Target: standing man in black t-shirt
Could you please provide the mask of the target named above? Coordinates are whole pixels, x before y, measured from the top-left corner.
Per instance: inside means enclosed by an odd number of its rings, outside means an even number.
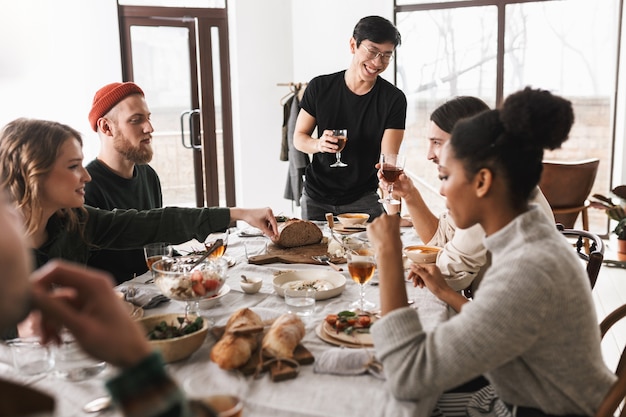
[[[303,194],[301,200],[302,218],[312,220],[325,220],[325,213],[363,212],[370,213],[370,221],[384,212],[384,208],[378,201],[378,181],[376,167],[381,153],[398,153],[403,139],[406,119],[407,101],[403,92],[379,76],[389,65],[395,50],[401,41],[400,34],[391,22],[379,16],[369,16],[360,20],[355,27],[349,44],[353,59],[348,69],[332,74],[319,76],[310,81],[303,96],[294,134],[294,145],[299,150],[313,155],[311,164],[306,169]],[[333,129],[347,129],[347,142],[341,153],[341,160],[346,163],[347,167],[329,167],[336,160],[337,140],[333,133]],[[319,138],[311,137],[316,127]]]
[[[160,180],[153,168],[148,165],[153,155],[153,150],[151,145],[153,128],[150,119],[150,113],[142,89],[132,82],[121,83],[117,82],[106,85],[96,92],[89,116],[90,125],[99,135],[101,146],[98,156],[85,167],[93,179],[85,185],[85,203],[98,208],[110,210],[116,209],[133,209],[144,210],[162,207],[162,196]],[[142,249],[125,251],[97,250],[88,262],[90,266],[109,271],[114,275],[117,283],[121,283],[147,271],[147,267]]]

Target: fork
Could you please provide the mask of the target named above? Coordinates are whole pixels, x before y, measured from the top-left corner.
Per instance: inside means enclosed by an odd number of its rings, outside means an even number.
[[[325,263],[332,267],[335,270],[339,272],[343,271],[343,269],[337,265],[331,262],[329,257],[324,255],[319,255],[321,256],[312,256],[312,259],[316,260],[316,261]]]

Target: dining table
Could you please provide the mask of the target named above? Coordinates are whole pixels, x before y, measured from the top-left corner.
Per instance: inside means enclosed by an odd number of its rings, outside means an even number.
[[[316,373],[314,364],[330,353],[349,355],[360,349],[322,340],[316,329],[325,319],[327,315],[350,309],[350,304],[361,297],[359,285],[350,278],[346,264],[338,264],[344,271],[336,272],[328,264],[290,263],[253,264],[248,262],[250,257],[266,253],[274,244],[244,223],[231,229],[224,258],[230,263],[225,284],[230,289],[211,306],[199,311],[214,326],[222,326],[237,309],[248,308],[256,312],[264,320],[271,320],[287,312],[288,308],[282,296],[278,295],[273,285],[274,277],[286,271],[319,271],[343,275],[346,279],[345,287],[339,295],[323,300],[317,300],[313,314],[303,319],[306,331],[301,343],[313,356],[314,363],[300,366],[297,377],[274,382],[268,372],[257,375],[243,375],[240,371],[224,370],[210,360],[210,352],[217,339],[215,332],[209,331],[201,347],[188,358],[165,365],[167,371],[190,398],[200,398],[219,393],[236,395],[244,401],[243,416],[268,417],[363,416],[429,416],[436,402],[438,396],[428,396],[415,401],[402,401],[395,398],[386,386],[384,378],[365,372],[357,374],[344,374],[331,367]],[[104,383],[119,371],[108,364],[105,370],[94,376],[81,381],[70,381],[59,377],[52,372],[31,376],[22,375],[13,368],[9,348],[4,344],[0,344],[0,371],[5,379],[15,381],[49,393],[56,398],[55,417],[89,416],[82,408],[89,401],[107,395]],[[453,314],[451,309],[425,289],[418,288],[408,281],[406,286],[409,298],[418,309],[424,329],[430,331]],[[150,279],[152,274],[148,272],[120,285],[119,290],[133,287],[135,291],[158,294],[158,289]],[[141,312],[145,316],[169,313],[185,313],[185,302],[170,300]],[[263,280],[260,291],[253,294],[244,293],[239,284],[243,276]],[[379,306],[378,273],[365,287],[365,298]],[[421,243],[412,227],[401,227],[401,234],[404,246]],[[203,243],[194,240],[175,247],[180,254],[204,249]],[[121,416],[119,410],[109,409],[99,415],[114,417]],[[354,235],[363,240],[368,239],[365,231]],[[330,239],[329,228],[323,228],[325,239]],[[366,351],[374,358],[376,349],[369,347]]]

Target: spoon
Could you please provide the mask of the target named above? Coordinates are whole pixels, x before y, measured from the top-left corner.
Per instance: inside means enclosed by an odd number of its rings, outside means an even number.
[[[110,396],[105,396],[94,399],[83,406],[83,411],[87,413],[94,413],[106,410],[113,407],[112,400]]]
[[[329,257],[324,255],[320,255],[322,256],[312,256],[313,259],[319,262],[322,262],[327,264],[333,268],[334,270],[339,272],[343,271],[343,269],[337,265],[331,262]]]

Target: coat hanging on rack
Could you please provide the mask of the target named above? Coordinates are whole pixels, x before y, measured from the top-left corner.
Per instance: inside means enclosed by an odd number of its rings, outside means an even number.
[[[296,206],[300,206],[305,170],[310,162],[309,155],[296,149],[293,143],[293,138],[297,116],[300,110],[300,103],[301,91],[305,88],[299,83],[293,86],[292,95],[288,101],[284,103],[283,143],[287,143],[287,153],[289,164],[288,174],[284,194],[284,198],[294,201]]]

